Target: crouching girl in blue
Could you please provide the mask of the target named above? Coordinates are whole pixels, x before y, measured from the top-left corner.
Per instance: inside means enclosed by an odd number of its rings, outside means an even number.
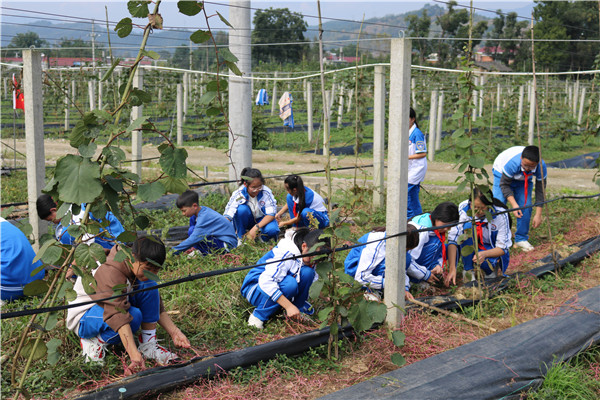
[[[462,257],[464,271],[472,271],[475,264],[479,265],[488,279],[496,277],[495,269],[500,269],[504,275],[510,260],[509,249],[512,244],[511,237],[511,223],[509,215],[506,211],[506,206],[499,200],[493,197],[492,193],[488,192],[487,196],[476,187],[473,193],[474,201],[472,205],[470,199],[459,204],[459,221],[464,223],[451,228],[448,235],[449,243],[448,253],[449,257],[449,273],[446,279],[447,285],[451,279],[455,285],[457,253],[460,246],[461,253],[464,246],[473,246],[473,239],[471,234],[468,239],[459,244],[458,238],[468,229],[473,229],[473,224],[469,221],[473,218],[468,214],[471,210],[477,220],[475,226],[479,251],[477,256],[473,252]],[[485,216],[486,210],[492,214],[493,219],[489,222]]]
[[[412,262],[424,267],[431,272],[434,276],[443,273],[443,268],[447,259],[445,241],[445,235],[450,228],[446,227],[430,231],[424,231],[419,234],[419,245],[411,251]],[[413,225],[418,229],[437,227],[457,222],[459,217],[458,208],[453,202],[445,202],[438,205],[432,213],[427,213],[414,217],[409,223]]]
[[[307,301],[310,287],[318,278],[312,263],[312,257],[305,257],[293,259],[288,258],[308,253],[313,246],[318,243],[322,230],[310,230],[306,228],[300,228],[296,230],[289,230],[281,241],[258,261],[257,264],[268,263],[254,268],[247,274],[241,288],[241,294],[256,308],[247,321],[249,325],[261,329],[266,321],[283,307],[290,318],[298,317],[300,312],[311,314],[315,311]]]
[[[344,262],[345,272],[367,288],[367,290],[384,291],[385,271],[386,240],[382,240],[387,236],[384,228],[374,228],[373,230],[358,239],[358,243],[369,243],[364,246],[356,247],[351,249]],[[431,273],[426,269],[418,265],[413,263],[409,251],[418,245],[419,237],[414,226],[408,225],[407,229],[406,250],[405,298],[409,300],[413,298],[409,291],[411,278],[417,282],[430,279]]]
[[[225,209],[224,216],[233,223],[238,238],[240,239],[245,236],[253,240],[259,235],[265,241],[272,239],[276,239],[280,231],[275,216],[277,209],[276,201],[270,189],[264,185],[264,179],[261,172],[257,169],[247,167],[242,170],[241,175],[240,186],[232,195]]]
[[[286,200],[286,204],[275,216],[280,228],[285,226],[306,227],[311,227],[311,219],[315,219],[318,223],[318,228],[323,229],[329,225],[329,220],[327,210],[324,199],[320,195],[309,188],[304,186],[302,179],[297,175],[289,175],[284,182],[285,188],[288,193]],[[288,210],[290,219],[285,221],[281,221],[281,217]]]

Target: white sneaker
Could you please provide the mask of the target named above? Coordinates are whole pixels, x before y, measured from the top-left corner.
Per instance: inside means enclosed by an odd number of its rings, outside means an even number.
[[[491,272],[490,274],[486,274],[484,277],[484,279],[492,279],[497,277],[497,275],[495,271]]]
[[[159,364],[163,365],[178,358],[176,354],[169,351],[163,347],[159,345],[155,336],[146,343],[141,343],[141,336],[140,338],[140,343],[138,349],[145,358],[154,360]]]
[[[527,241],[520,241],[514,243],[514,246],[517,247],[521,248],[522,250],[526,252],[534,250],[534,247]]]
[[[98,337],[88,339],[80,338],[80,342],[83,354],[85,358],[85,362],[93,362],[104,366],[105,353],[106,347],[106,343]]]
[[[264,325],[264,322],[258,318],[253,315],[255,314],[251,314],[248,320],[248,325],[259,329],[263,329]]]

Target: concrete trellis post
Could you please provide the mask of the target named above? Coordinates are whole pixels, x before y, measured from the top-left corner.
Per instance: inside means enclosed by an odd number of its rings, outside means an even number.
[[[350,89],[347,97],[348,99],[346,111],[348,113],[350,113],[352,108],[352,104],[354,92],[354,88],[353,88],[351,89]]]
[[[386,230],[388,238],[386,244],[386,270],[385,295],[384,302],[388,309],[386,321],[391,327],[398,326],[402,319],[405,302],[404,295],[406,236],[393,236],[406,230],[407,220],[406,216],[407,208],[407,199],[406,190],[408,183],[408,142],[410,97],[410,81],[411,41],[407,39],[392,39],[391,43],[390,74],[390,91],[389,109],[395,111],[390,113],[389,120],[388,159],[388,182],[386,220]]]
[[[142,132],[138,130],[131,133],[132,145],[132,160],[140,160],[142,157]],[[143,80],[143,69],[137,67],[133,80],[133,87],[142,90],[144,85]],[[137,106],[131,108],[131,121],[134,121],[143,116],[143,106]],[[141,178],[142,176],[142,161],[134,161],[131,165],[131,170]]]
[[[337,86],[335,82],[333,82],[329,98],[328,108],[329,112],[329,115],[331,118],[333,106],[336,92],[337,88]]]
[[[416,80],[415,78],[411,78],[411,103],[412,107],[416,107]]]
[[[94,110],[95,108],[95,89],[94,82],[92,81],[88,81],[88,88],[89,104],[89,108],[90,110]]]
[[[485,75],[481,75],[479,78],[479,84],[481,87],[481,89],[478,94],[478,117],[482,117],[483,115],[483,107],[485,91],[484,89],[485,81]]]
[[[373,141],[373,184],[374,188],[373,197],[373,209],[384,207],[384,162],[385,140],[385,93],[385,67],[379,65],[374,67],[374,108],[373,131],[374,138]]]
[[[342,127],[343,108],[344,104],[344,87],[340,86],[338,101],[339,102],[338,106],[337,127],[338,129]]]
[[[186,120],[188,108],[189,88],[189,75],[188,73],[184,73],[183,78],[183,121],[185,122]]]
[[[586,86],[582,87],[580,99],[578,117],[578,126],[582,126],[584,107],[585,109],[585,104]]]
[[[498,112],[500,111],[501,95],[502,90],[499,82],[497,85],[496,104],[496,111]]]
[[[229,78],[229,95],[228,108],[230,120],[229,145],[231,163],[229,167],[229,180],[238,179],[243,168],[252,166],[252,111],[251,86],[249,80],[236,76]],[[236,35],[229,35],[229,44],[230,50],[239,60],[237,64],[240,71],[246,76],[251,75],[251,39],[250,35],[251,21],[250,0],[230,0],[229,20],[236,29]],[[277,104],[277,100],[273,98],[273,104]]]
[[[518,112],[517,115],[517,134],[519,134],[522,126],[523,111],[524,105],[524,85],[521,85],[519,88]]]
[[[307,118],[308,142],[311,143],[313,139],[313,104],[312,87],[312,83],[308,80],[306,83],[306,96]]]
[[[183,128],[182,130],[183,124],[183,89],[182,84],[177,84],[177,95],[176,102],[177,112],[176,129],[177,145],[182,147],[183,143]]]
[[[100,111],[103,107],[103,89],[104,83],[100,81],[98,83],[98,109],[100,109]]]
[[[42,77],[42,58],[39,52],[28,49],[23,51],[23,82],[26,147],[26,163],[29,221],[33,228],[33,237],[35,241],[33,246],[35,251],[39,251],[39,237],[47,231],[47,223],[39,219],[36,207],[36,201],[45,185],[45,160],[43,114]]]
[[[277,84],[278,73],[277,70],[274,74],[275,81],[274,79],[273,84],[273,92],[271,106],[271,116],[275,116],[275,111],[278,110],[278,106],[277,108],[278,103]]]
[[[437,121],[436,133],[435,138],[435,149],[436,151],[440,150],[441,146],[442,133],[443,115],[444,93],[440,92],[438,100]]]
[[[433,161],[435,157],[435,147],[437,124],[436,122],[437,118],[437,114],[438,90],[432,90],[431,95],[430,105],[428,135],[429,133],[428,148],[428,156],[429,160]]]
[[[303,98],[306,103],[307,100],[307,83],[308,83],[307,79],[303,79],[302,83],[303,91]]]
[[[475,90],[474,89],[472,97],[473,96],[472,100],[473,102],[472,121],[476,121],[478,110],[477,112],[478,104],[478,97],[479,95],[477,90]],[[479,86],[479,78],[478,76],[474,76],[474,82],[475,86]]]
[[[579,79],[577,79],[574,85],[572,100],[572,106],[573,118],[577,118],[577,105],[579,98],[579,93],[580,83]]]
[[[535,112],[535,107],[536,97],[532,86],[532,93],[530,105],[529,115],[528,138],[528,144],[533,146],[534,142],[535,123],[536,119]]]
[[[8,78],[3,78],[3,92],[4,98],[8,98],[7,91],[8,93]]]
[[[158,92],[157,99],[159,103],[162,102],[162,98],[163,92],[162,93],[162,88],[163,87],[159,87],[158,90]],[[161,86],[164,84],[161,81]]]

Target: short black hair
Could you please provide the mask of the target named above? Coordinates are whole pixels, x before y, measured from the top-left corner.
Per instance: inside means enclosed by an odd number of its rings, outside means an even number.
[[[438,205],[433,211],[430,216],[433,223],[437,220],[441,221],[446,224],[458,222],[459,218],[458,206],[451,202],[443,202]]]
[[[416,114],[415,110],[411,107],[410,106],[409,117],[410,118],[412,118],[416,120]]]
[[[164,263],[166,256],[166,249],[164,244],[156,235],[140,235],[133,244],[132,248],[132,252],[136,261],[143,262],[150,264],[153,268],[160,269]]]
[[[540,159],[540,152],[538,147],[533,145],[529,146],[526,146],[523,151],[522,154],[522,158],[524,158],[533,162],[538,163],[539,163]]]
[[[249,184],[251,181],[257,178],[264,184],[265,180],[260,170],[256,169],[257,168],[245,167],[241,172],[241,178],[239,182],[240,185],[247,183]]]
[[[325,247],[330,247],[330,241],[329,237],[324,238],[320,239],[320,237],[323,233],[323,230],[319,229],[312,229],[305,227],[296,228],[296,232],[293,237],[293,241],[300,251],[301,250],[302,244],[306,243],[309,249],[313,247],[316,243],[322,242]]]
[[[57,205],[49,194],[43,194],[38,197],[36,203],[36,207],[39,218],[44,220],[50,216],[52,208],[57,208]]]
[[[190,190],[186,190],[186,191],[179,195],[176,201],[176,206],[180,209],[183,207],[190,207],[194,204],[198,204],[199,202],[199,197],[197,192]]]
[[[415,226],[411,224],[407,224],[406,246],[406,251],[411,250],[417,247],[419,243],[419,234],[416,227]]]

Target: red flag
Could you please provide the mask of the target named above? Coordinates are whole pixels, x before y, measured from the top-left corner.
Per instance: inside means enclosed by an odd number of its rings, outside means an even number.
[[[13,74],[13,108],[16,109],[20,109],[24,110],[24,98],[20,85],[15,76],[15,74]]]

